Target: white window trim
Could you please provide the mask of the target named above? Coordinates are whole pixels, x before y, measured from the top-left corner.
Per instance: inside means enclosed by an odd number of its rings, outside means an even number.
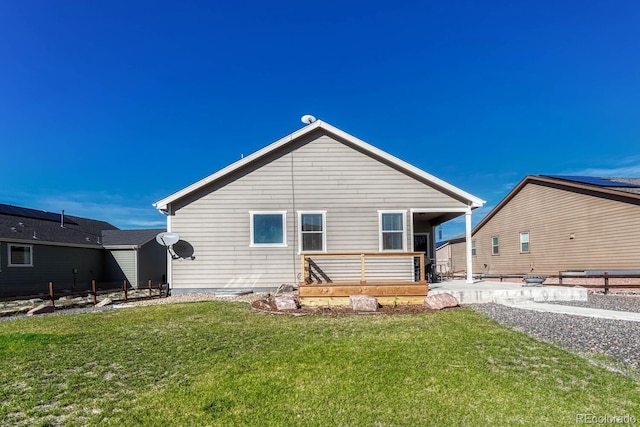
[[[491,255],[494,256],[499,256],[500,254],[500,240],[499,236],[491,236]],[[498,239],[498,244],[496,245],[493,244],[493,240],[494,238]],[[495,252],[494,251],[494,247],[497,248],[497,253]]]
[[[519,236],[520,252],[522,254],[526,254],[530,253],[530,235],[529,231],[519,232]],[[527,251],[523,251],[523,243],[526,243],[528,248]],[[527,241],[523,242],[522,238],[525,233],[527,236]]]
[[[7,243],[7,267],[33,267],[34,254],[33,251],[33,245],[23,244],[15,244]],[[28,247],[30,251],[30,264],[15,264],[11,263],[12,259],[11,254],[11,247]]]
[[[477,245],[476,240],[472,240],[471,243],[471,248],[472,256],[477,256]]]
[[[327,211],[308,211],[298,211],[298,254],[305,253],[327,253],[327,240],[326,215]],[[303,235],[302,228],[302,222],[301,218],[303,214],[322,214],[322,245],[323,249],[320,251],[311,251],[307,250],[303,251],[302,248]]]
[[[406,218],[407,210],[378,210],[379,236],[379,252],[407,252],[407,222]],[[382,218],[382,214],[402,214],[403,221],[402,240],[402,249],[383,249],[383,241]]]
[[[250,247],[264,248],[287,247],[287,211],[250,211]],[[271,243],[259,244],[254,243],[254,215],[263,215],[265,214],[277,214],[282,215],[283,225],[283,243]]]

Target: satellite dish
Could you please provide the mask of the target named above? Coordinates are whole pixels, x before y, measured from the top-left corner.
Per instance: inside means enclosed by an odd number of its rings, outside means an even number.
[[[159,233],[156,237],[156,241],[160,244],[164,246],[168,247],[176,243],[180,240],[180,236],[176,233],[168,232],[161,232],[163,233]]]
[[[304,115],[301,117],[301,121],[306,124],[310,124],[316,121],[317,119],[312,115],[306,114],[308,115]]]

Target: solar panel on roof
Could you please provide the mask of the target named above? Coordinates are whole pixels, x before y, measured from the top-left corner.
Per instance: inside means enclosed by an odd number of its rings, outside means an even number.
[[[9,205],[0,204],[0,214],[15,216],[26,218],[38,219],[43,220],[57,222],[61,222],[61,214],[59,214],[43,211]],[[65,217],[65,223],[77,225],[77,223],[71,220],[67,217]]]
[[[640,188],[640,185],[618,181],[606,178],[585,176],[573,176],[551,175],[542,175],[551,178],[565,180],[598,186],[605,187],[619,187],[636,188]]]

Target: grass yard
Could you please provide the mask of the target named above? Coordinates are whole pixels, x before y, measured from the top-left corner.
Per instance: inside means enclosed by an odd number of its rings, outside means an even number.
[[[503,327],[468,309],[409,315],[361,315],[337,317],[290,317],[253,313],[245,303],[208,302],[122,309],[99,313],[31,318],[0,323],[0,425],[134,425],[181,426],[204,425],[406,426],[429,425],[575,425],[577,414],[640,417],[640,384],[632,379],[605,371],[568,352]]]

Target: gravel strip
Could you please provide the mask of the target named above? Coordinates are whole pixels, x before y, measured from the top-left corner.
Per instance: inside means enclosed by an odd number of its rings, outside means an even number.
[[[183,294],[161,298],[145,299],[129,302],[117,302],[116,304],[103,307],[95,307],[91,304],[84,307],[72,308],[61,308],[52,313],[40,314],[36,317],[99,312],[122,308],[144,306],[171,304],[210,301],[226,301],[245,302],[250,303],[260,298],[264,298],[266,294],[253,293],[237,296],[222,296],[211,293],[196,293],[192,294]],[[27,317],[25,314],[10,316],[0,318],[0,322],[14,320]]]
[[[594,353],[607,355],[624,362],[640,372],[640,322],[625,321],[586,317],[555,313],[540,312],[494,304],[473,304],[468,306],[486,315],[501,324],[526,333],[537,339],[556,344],[575,352],[582,353]],[[588,307],[613,309],[618,306],[618,311],[627,304],[640,304],[640,299],[636,302],[625,302],[621,305],[614,306],[615,301],[602,302],[600,298],[594,298],[590,295]]]
[[[640,313],[640,296],[601,295],[596,294],[588,296],[589,301],[552,301],[548,303],[561,305],[583,307],[619,311],[623,311]]]

